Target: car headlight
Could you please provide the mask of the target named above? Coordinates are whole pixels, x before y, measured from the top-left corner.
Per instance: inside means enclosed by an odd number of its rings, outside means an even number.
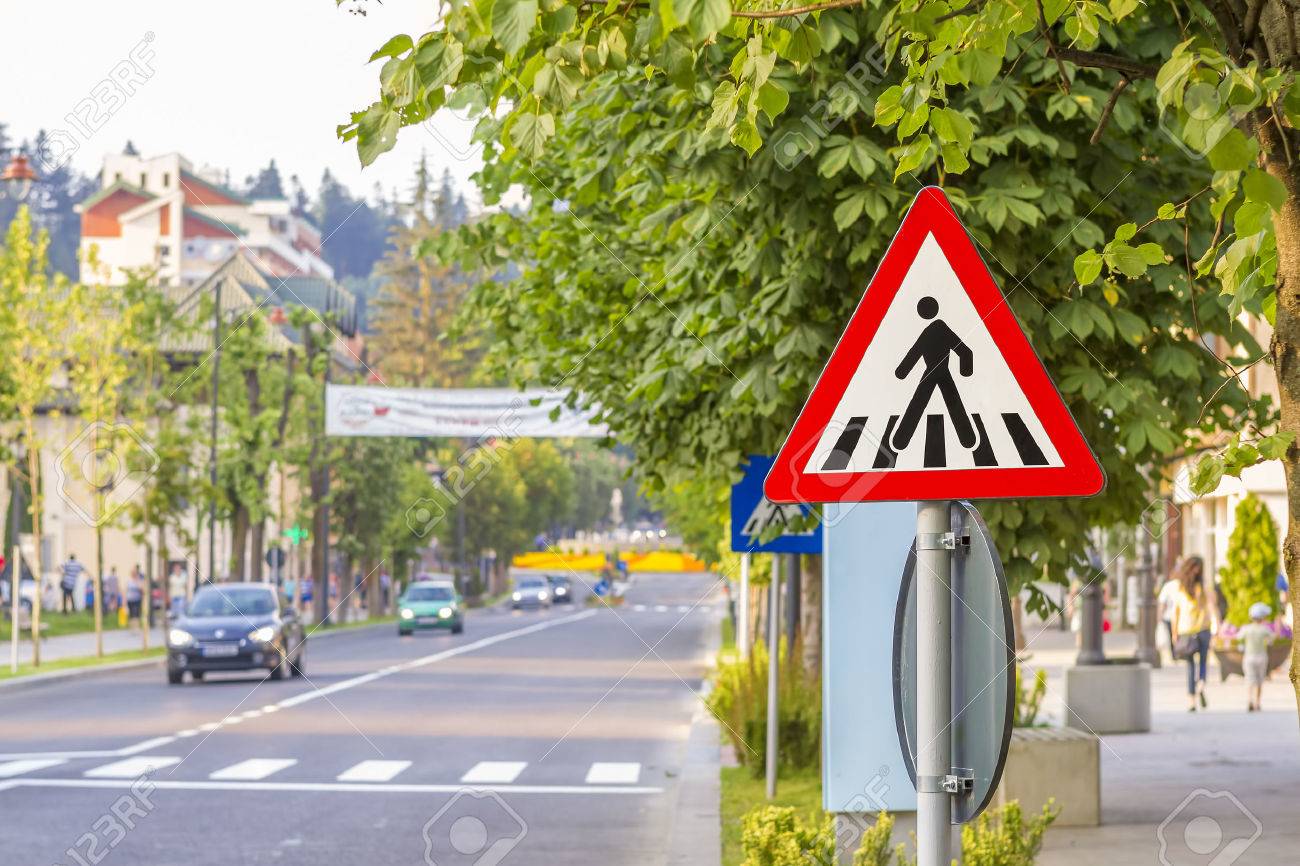
[[[454,611],[449,607],[444,607],[439,610],[438,615],[441,618],[445,619],[451,617]]]
[[[400,612],[401,618],[405,619],[409,619],[413,618],[414,614],[412,610],[408,608],[402,608]]]
[[[262,643],[269,643],[275,640],[276,634],[276,630],[274,626],[266,626],[249,632],[248,637],[251,641]]]
[[[546,600],[549,596],[546,591],[539,591],[538,596],[539,600]]]
[[[517,591],[513,593],[512,598],[514,601],[518,601],[522,600],[522,594]]]
[[[180,628],[172,628],[168,634],[168,643],[174,646],[185,646],[193,643],[194,639],[190,633]]]

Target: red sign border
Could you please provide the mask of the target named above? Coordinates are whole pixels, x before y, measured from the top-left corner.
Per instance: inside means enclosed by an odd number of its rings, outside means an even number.
[[[1097,495],[1106,486],[1104,473],[946,195],[938,186],[923,187],[910,207],[780,451],[763,487],[766,496],[774,502],[836,502],[1012,498]],[[955,470],[903,470],[829,474],[802,473],[802,465],[816,446],[927,236],[933,234],[1062,460],[1061,467],[978,468]]]

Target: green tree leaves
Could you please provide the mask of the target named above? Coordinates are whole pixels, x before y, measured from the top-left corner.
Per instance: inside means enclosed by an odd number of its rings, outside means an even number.
[[[538,0],[493,0],[492,6],[491,25],[492,33],[507,55],[513,55],[527,43],[538,16]]]

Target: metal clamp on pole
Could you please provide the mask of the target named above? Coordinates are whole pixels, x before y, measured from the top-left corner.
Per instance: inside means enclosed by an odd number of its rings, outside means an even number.
[[[970,768],[955,768],[951,769],[950,774],[943,777],[940,785],[945,792],[956,795],[965,795],[974,790],[974,770]]]
[[[974,770],[967,768],[952,768],[949,774],[940,776],[932,775],[921,775],[917,777],[916,788],[918,793],[945,793],[955,795],[963,795],[972,791],[974,787]]]
[[[925,532],[916,534],[916,547],[917,551],[928,550],[955,550],[957,546],[957,539],[955,533],[950,531],[941,533]]]

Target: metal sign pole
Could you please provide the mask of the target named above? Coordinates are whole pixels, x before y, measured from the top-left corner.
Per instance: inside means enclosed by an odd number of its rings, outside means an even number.
[[[767,647],[769,658],[766,736],[766,795],[769,800],[776,796],[778,740],[778,689],[780,624],[779,611],[780,587],[780,554],[773,554],[769,588],[767,618]]]
[[[749,578],[750,564],[750,554],[742,553],[740,559],[740,585],[736,619],[735,639],[738,656],[741,660],[747,659],[749,654],[749,598],[750,582]]]
[[[917,838],[918,866],[948,866],[951,862],[951,794],[946,789],[951,770],[951,666],[950,627],[951,601],[950,578],[951,551],[954,540],[951,528],[949,501],[927,501],[918,503],[916,544],[917,670],[923,672],[917,691],[917,735],[918,744],[916,768],[918,799]]]

